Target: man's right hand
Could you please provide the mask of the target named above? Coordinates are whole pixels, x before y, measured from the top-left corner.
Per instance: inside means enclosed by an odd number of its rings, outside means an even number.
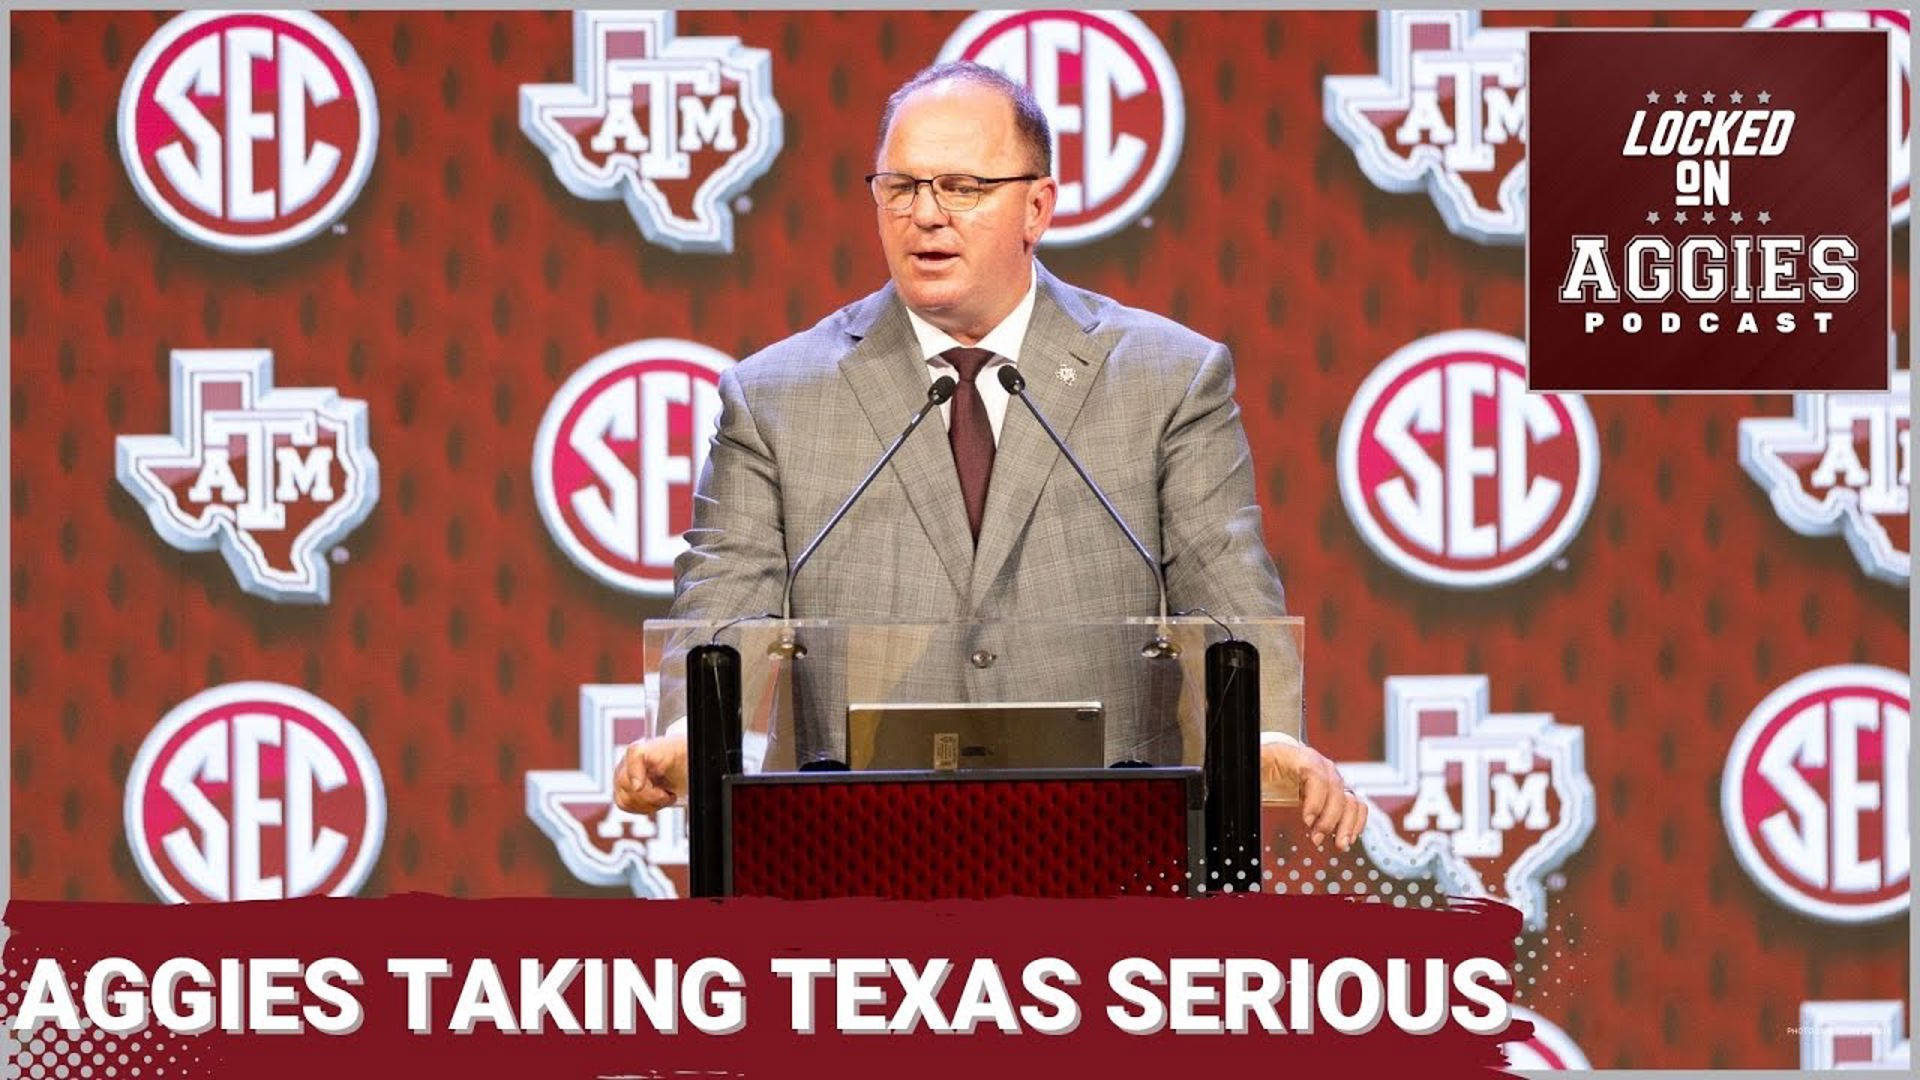
[[[615,804],[626,812],[650,815],[675,803],[688,787],[688,755],[686,738],[680,734],[637,740],[627,748],[615,773]]]

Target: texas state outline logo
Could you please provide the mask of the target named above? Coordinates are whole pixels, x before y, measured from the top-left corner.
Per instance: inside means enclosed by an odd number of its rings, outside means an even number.
[[[1778,517],[1795,532],[1810,537],[1841,535],[1864,573],[1874,579],[1901,586],[1911,581],[1910,506],[1911,443],[1910,371],[1893,370],[1888,393],[1811,393],[1795,395],[1793,416],[1748,417],[1739,421],[1739,460],[1750,477],[1768,493]]]
[[[573,195],[596,201],[623,201],[646,240],[680,252],[724,253],[733,251],[735,202],[771,167],[783,144],[783,114],[772,93],[771,54],[733,37],[677,37],[674,13],[661,11],[576,11],[574,27],[574,82],[521,87],[520,128],[547,156],[557,178]]]
[[[673,805],[651,816],[627,812],[614,805],[614,773],[628,744],[656,732],[651,718],[657,708],[658,676],[650,674],[644,683],[580,685],[579,697],[579,766],[574,769],[535,769],[526,772],[526,814],[554,845],[563,864],[576,879],[591,886],[626,887],[635,897],[665,899],[686,895],[690,846],[686,807]],[[759,770],[767,750],[767,735],[750,731],[744,734],[743,754],[748,772]]]
[[[1399,877],[1432,877],[1448,894],[1501,900],[1520,910],[1528,931],[1546,927],[1546,877],[1580,849],[1595,824],[1595,795],[1584,764],[1584,733],[1580,727],[1558,723],[1549,713],[1493,713],[1489,707],[1489,680],[1485,675],[1393,676],[1385,680],[1385,761],[1339,764],[1353,791],[1367,799],[1373,810],[1361,838],[1369,859],[1384,872]]]
[[[1378,188],[1395,193],[1427,191],[1451,232],[1482,244],[1519,245],[1526,233],[1528,109],[1527,88],[1527,31],[1523,28],[1484,28],[1475,9],[1414,11],[1392,10],[1379,13],[1377,74],[1326,76],[1323,85],[1323,113],[1328,126],[1351,147],[1363,172]]]
[[[341,397],[334,388],[281,388],[274,386],[273,353],[265,349],[187,349],[172,351],[172,426],[169,435],[123,435],[116,439],[116,474],[121,485],[141,504],[160,537],[181,552],[220,551],[244,592],[278,602],[324,604],[330,600],[330,559],[336,546],[371,515],[379,496],[379,466],[369,442],[366,402]]]

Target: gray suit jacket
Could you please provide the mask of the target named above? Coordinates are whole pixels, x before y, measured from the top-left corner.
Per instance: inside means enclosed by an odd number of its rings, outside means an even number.
[[[1232,364],[1227,349],[1167,319],[1067,285],[1038,267],[1038,296],[1020,360],[1029,393],[1168,573],[1169,607],[1251,617],[1284,615],[1284,595],[1263,538],[1246,438],[1233,397]],[[971,538],[952,456],[938,415],[928,418],[796,579],[793,616],[962,623],[977,620],[1086,620],[1152,615],[1158,606],[1154,577],[1024,406],[1012,401],[1002,427],[978,546]],[[743,361],[719,379],[722,411],[676,576],[675,619],[729,619],[779,611],[788,562],[809,542],[926,398],[929,377],[903,306],[891,285]],[[1005,686],[1012,674],[962,662],[978,648],[1024,656],[1031,644],[962,633],[949,643],[953,662],[927,663],[921,700],[1063,699],[1058,687]],[[1085,665],[1067,649],[1059,666]]]

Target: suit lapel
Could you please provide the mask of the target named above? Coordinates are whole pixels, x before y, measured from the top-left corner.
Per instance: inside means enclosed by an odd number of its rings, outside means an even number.
[[[846,328],[855,343],[839,364],[840,370],[883,447],[890,443],[915,411],[923,405],[930,385],[918,354],[919,347],[903,309],[890,285],[848,310]],[[904,487],[922,527],[959,595],[969,596],[974,550],[951,450],[938,414],[930,414],[888,466]]]
[[[1018,366],[1027,380],[1027,392],[1058,433],[1071,444],[1070,432],[1113,344],[1092,335],[1096,320],[1058,280],[1036,264],[1039,283],[1032,319],[1022,347]],[[1026,530],[1039,496],[1055,470],[1070,473],[1072,467],[1061,462],[1061,453],[1024,404],[1010,399],[996,454],[980,538],[972,559],[970,605],[976,610]],[[1071,382],[1058,373],[1071,372]]]

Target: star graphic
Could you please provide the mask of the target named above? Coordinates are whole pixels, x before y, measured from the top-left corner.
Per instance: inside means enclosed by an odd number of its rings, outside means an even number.
[[[1771,221],[1771,214],[1767,211],[1761,211],[1758,215],[1758,220],[1760,224],[1769,224]]]
[[[1687,97],[1684,91],[1676,91],[1673,95],[1673,100],[1679,104],[1685,104],[1687,101]]]
[[[1653,91],[1649,91],[1646,96],[1646,101],[1650,104],[1657,104],[1659,100],[1659,96],[1657,92]]]
[[[1685,211],[1676,211],[1673,216],[1674,223],[1683,225],[1687,223],[1687,215]]]
[[[1743,100],[1743,96],[1741,92],[1737,90],[1729,93],[1729,101],[1733,104],[1740,104]]]
[[[1716,220],[1715,214],[1711,211],[1705,211],[1702,215],[1702,222],[1706,224],[1713,224]]]
[[[1761,91],[1757,96],[1757,99],[1760,104],[1769,104],[1771,95],[1766,91]]]
[[[1736,210],[1731,212],[1729,216],[1732,224],[1740,224],[1744,221],[1742,213]]]
[[[1716,98],[1712,91],[1705,91],[1700,96],[1703,103],[1708,104],[1712,104]]]
[[[1649,211],[1646,217],[1646,221],[1650,224],[1657,224],[1659,221],[1659,215],[1657,211]]]

